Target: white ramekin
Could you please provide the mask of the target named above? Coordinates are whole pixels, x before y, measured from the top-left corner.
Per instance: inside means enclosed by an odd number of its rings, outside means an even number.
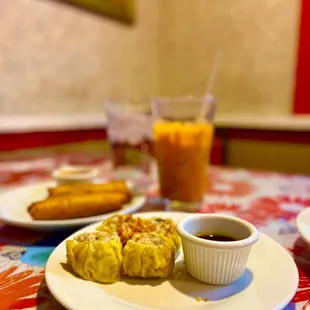
[[[177,228],[178,233],[181,237],[186,267],[189,273],[195,278],[203,282],[215,285],[226,285],[234,282],[240,278],[244,272],[246,265],[252,246],[259,238],[259,232],[253,225],[241,219],[231,216],[220,214],[193,214],[183,219],[178,223]],[[238,241],[222,242],[202,239],[195,235],[200,233],[214,234],[216,233],[235,237]]]
[[[95,180],[98,174],[98,172],[96,168],[85,166],[64,166],[54,171],[52,175],[58,185],[67,184],[93,183]]]

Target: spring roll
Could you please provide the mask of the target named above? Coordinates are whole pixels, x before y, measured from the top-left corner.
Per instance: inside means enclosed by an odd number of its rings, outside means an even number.
[[[127,202],[130,201],[132,195],[130,190],[127,185],[125,181],[114,181],[109,183],[99,184],[80,184],[62,185],[52,188],[48,188],[49,196],[51,197],[65,195],[81,194],[110,193],[121,193],[127,196]]]
[[[101,194],[90,194],[57,196],[46,199],[42,201],[32,203],[28,209],[30,214],[34,220],[54,220],[69,219],[99,215],[121,209],[127,199],[125,194],[120,193],[105,193]]]
[[[175,260],[175,247],[171,240],[162,235],[160,235],[153,233],[136,233],[132,239],[128,241],[122,252],[123,257],[122,274],[130,277],[153,278],[164,278],[168,277],[174,268]]]
[[[122,245],[119,238],[116,233],[97,232],[95,233],[85,233],[78,236],[71,240],[66,240],[67,262],[72,268],[74,272],[84,279],[92,281],[96,281],[104,283],[114,283],[120,279],[120,275],[122,259]]]

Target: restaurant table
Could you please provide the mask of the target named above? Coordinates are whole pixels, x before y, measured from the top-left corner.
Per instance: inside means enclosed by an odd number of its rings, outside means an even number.
[[[218,212],[237,216],[247,220],[255,225],[263,232],[281,244],[293,257],[297,265],[300,278],[298,289],[296,295],[286,309],[310,309],[310,252],[306,243],[300,238],[295,225],[296,215],[303,209],[310,206],[310,178],[302,176],[215,167],[211,167],[208,172],[210,182],[203,203],[197,212],[206,213]],[[44,267],[51,252],[68,234],[54,232],[50,233],[33,231],[6,225],[0,222],[0,309],[64,309],[51,295],[44,280]],[[50,179],[51,171],[62,163],[92,165],[100,169],[101,177],[108,179],[113,177],[113,168],[107,157],[80,153],[69,153],[38,157],[0,161],[0,194],[18,186],[42,182]],[[139,211],[162,210],[169,210],[169,205],[164,205],[158,195],[158,185],[153,173],[139,174],[134,168],[127,171],[127,176],[141,188],[143,188],[147,197],[147,204]]]

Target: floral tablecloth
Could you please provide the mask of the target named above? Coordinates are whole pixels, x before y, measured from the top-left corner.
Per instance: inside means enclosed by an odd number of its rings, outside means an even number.
[[[298,291],[291,303],[286,309],[310,309],[310,253],[306,244],[300,238],[295,225],[296,214],[303,209],[310,206],[310,178],[299,176],[248,171],[239,169],[232,169],[212,167],[209,171],[210,184],[206,193],[205,200],[199,211],[205,213],[220,212],[239,216],[253,223],[262,231],[283,245],[293,256],[298,267],[300,278]],[[0,309],[63,309],[51,295],[48,290],[44,280],[44,266],[49,255],[53,250],[66,236],[62,233],[40,233],[5,225],[0,222]],[[0,162],[0,193],[15,187],[48,180],[53,169],[61,164],[67,163],[80,164],[90,164],[100,168],[102,176],[109,178],[113,173],[111,164],[106,158],[95,155],[75,153],[71,154],[60,154],[53,156],[39,157]],[[134,181],[144,188],[148,197],[148,202],[144,210],[156,209],[161,208],[154,203],[159,192],[155,177],[139,175]]]

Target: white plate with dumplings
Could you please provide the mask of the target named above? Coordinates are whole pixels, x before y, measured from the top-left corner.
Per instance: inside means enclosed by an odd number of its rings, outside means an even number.
[[[45,276],[48,287],[53,296],[65,307],[69,309],[82,310],[94,309],[98,310],[103,309],[123,310],[156,309],[166,310],[170,309],[191,310],[207,309],[222,310],[250,310],[283,309],[290,302],[296,291],[299,279],[296,265],[287,251],[278,243],[261,233],[259,239],[251,251],[246,270],[241,278],[233,284],[225,286],[213,286],[202,283],[190,276],[185,267],[182,248],[176,258],[174,269],[167,279],[122,278],[118,282],[111,284],[103,284],[84,280],[73,273],[66,263],[66,246],[64,241],[56,248],[49,258],[46,267]],[[149,212],[136,215],[145,218],[155,217],[170,218],[177,222],[189,214],[188,213],[174,212]],[[87,233],[94,232],[101,223],[97,222],[82,229],[65,240],[71,239],[81,233]]]

